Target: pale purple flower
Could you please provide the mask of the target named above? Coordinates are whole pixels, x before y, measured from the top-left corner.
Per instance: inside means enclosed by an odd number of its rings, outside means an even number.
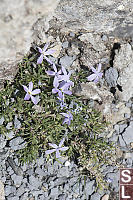
[[[73,115],[69,112],[67,113],[59,113],[65,117],[65,118],[63,122],[63,125],[65,123],[69,125],[70,125],[71,121],[72,119],[73,121]]]
[[[74,86],[74,81],[73,83],[70,79],[71,73],[71,71],[67,73],[66,69],[64,69],[66,68],[62,66],[62,69],[61,69],[64,75],[60,75],[59,77],[59,81],[64,81],[68,83],[70,83],[71,86]]]
[[[50,146],[53,148],[55,148],[50,150],[45,151],[46,156],[47,155],[52,153],[55,152],[56,152],[56,158],[60,158],[61,156],[59,151],[64,151],[68,150],[68,147],[62,147],[63,143],[64,145],[65,138],[63,138],[60,142],[58,147],[56,144],[53,144],[49,143],[49,147]]]
[[[57,77],[55,76],[53,83],[54,88],[52,89],[52,93],[56,94],[57,92],[59,96],[60,99],[62,97],[62,93],[69,95],[70,95],[73,93],[69,90],[68,90],[70,86],[70,84],[68,83],[64,83],[66,82],[59,83],[59,81]]]
[[[57,71],[56,65],[54,63],[53,66],[54,71],[49,71],[51,70],[46,71],[47,74],[51,76],[54,76],[58,78],[62,72],[61,70]]]
[[[50,44],[46,44],[43,49],[43,51],[39,46],[38,49],[40,54],[41,54],[38,59],[37,62],[37,64],[41,64],[43,62],[43,58],[45,58],[47,61],[48,62],[51,64],[54,64],[48,59],[47,55],[51,55],[56,51],[51,49],[47,50],[47,49],[49,45]]]
[[[27,94],[26,94],[24,100],[29,100],[31,97],[32,102],[35,104],[39,103],[38,102],[38,99],[35,97],[33,96],[38,94],[42,91],[39,89],[37,89],[33,90],[33,84],[31,81],[29,84],[29,89],[27,86],[23,85],[22,85],[26,93],[27,92]]]
[[[58,102],[60,105],[61,109],[68,106],[66,104],[64,101],[64,93],[60,93],[60,96],[57,97],[58,101]]]
[[[101,62],[98,66],[98,67],[97,71],[94,67],[91,67],[91,69],[94,73],[87,77],[88,81],[92,81],[96,83],[98,82],[99,78],[101,78],[103,74],[101,71],[100,73],[101,69]]]

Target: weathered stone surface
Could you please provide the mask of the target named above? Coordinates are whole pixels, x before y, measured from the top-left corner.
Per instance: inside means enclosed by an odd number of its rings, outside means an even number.
[[[128,101],[132,96],[133,98],[133,51],[131,46],[128,42],[127,44],[122,44],[120,50],[118,51],[116,51],[116,53],[114,61],[114,66],[119,72],[119,76],[117,82],[122,88],[122,92],[120,91],[118,95],[119,95],[121,101]]]
[[[4,187],[4,183],[3,185],[2,181],[0,181],[0,200],[5,200],[5,196]]]
[[[132,36],[133,32],[132,17],[133,10],[131,8],[133,7],[133,3],[132,1],[122,0],[124,1],[118,0],[106,0],[101,1],[97,0],[93,1],[94,0],[87,1],[89,0],[62,0],[58,6],[56,12],[56,24],[54,21],[50,22],[53,24],[55,23],[55,26],[60,27],[61,32],[69,32],[67,31],[77,32],[81,30],[84,30],[90,32],[104,32],[108,33],[111,32],[111,35],[122,36]]]
[[[27,53],[29,51],[31,44],[34,40],[37,42],[45,42],[44,39],[46,40],[45,33],[41,30],[45,29],[46,32],[49,27],[47,22],[52,18],[54,9],[55,9],[59,1],[60,0],[30,0],[22,1],[16,0],[12,1],[8,0],[1,1],[0,12],[0,39],[1,37],[0,44],[0,83],[1,83],[6,79],[12,79],[13,75],[17,74],[16,73],[16,67],[17,69],[16,63],[23,58],[23,55]]]

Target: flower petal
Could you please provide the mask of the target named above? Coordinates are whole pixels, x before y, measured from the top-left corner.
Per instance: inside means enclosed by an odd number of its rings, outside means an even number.
[[[45,154],[49,155],[48,154],[54,153],[52,152],[56,151],[56,149],[50,149],[52,150],[47,150],[46,149]]]
[[[62,92],[68,95],[71,95],[73,93],[69,90],[65,90]]]
[[[59,146],[60,148],[63,144],[65,140],[65,138],[64,138],[60,141]]]
[[[39,51],[40,54],[44,53],[43,52],[41,48],[39,47],[37,47]]]
[[[55,144],[49,143],[48,142],[49,146],[50,146],[54,148],[55,148],[59,147]]]
[[[29,91],[31,92],[33,89],[33,82],[29,82]]]
[[[35,97],[31,95],[30,94],[32,102],[36,105],[38,102],[38,101],[37,97]]]
[[[60,155],[60,154],[59,150],[57,148],[56,153],[56,158],[62,157]]]
[[[58,78],[55,76],[53,83],[53,86],[56,88],[58,88],[59,84]]]
[[[93,74],[87,77],[88,81],[90,81],[94,80],[97,76],[96,74]]]
[[[45,52],[49,45],[49,43],[46,43],[43,49],[43,52]]]
[[[67,75],[67,71],[66,71],[65,67],[62,66],[62,71],[64,75]]]
[[[55,72],[53,71],[46,71],[47,75],[54,76],[55,76]]]
[[[41,64],[43,61],[43,54],[41,54],[37,61],[37,64]]]
[[[57,71],[57,69],[55,64],[53,62],[53,68],[56,73]]]
[[[22,85],[26,93],[27,92],[30,90],[26,87],[28,86]]]
[[[58,93],[59,90],[55,88],[53,88],[52,91],[53,95],[54,94]]]
[[[29,100],[30,98],[30,94],[28,92],[25,96],[24,100]]]
[[[99,77],[95,77],[97,78],[93,81],[96,83],[99,81]]]
[[[36,89],[31,92],[32,95],[36,95],[40,93],[42,91],[40,89]]]
[[[69,149],[69,147],[62,147],[58,149],[61,151],[65,151]]]
[[[45,55],[44,57],[47,61],[48,63],[53,64],[53,62],[49,60]]]
[[[93,72],[96,73],[97,73],[97,70],[92,66],[90,67]]]

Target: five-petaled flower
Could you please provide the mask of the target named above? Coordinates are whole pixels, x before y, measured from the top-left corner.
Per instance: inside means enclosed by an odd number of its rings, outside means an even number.
[[[72,119],[73,121],[73,115],[69,112],[67,113],[59,113],[65,117],[65,118],[63,122],[63,125],[65,123],[69,125],[70,125],[71,121]]]
[[[71,71],[67,73],[66,69],[64,69],[66,68],[62,66],[62,69],[61,69],[63,73],[63,75],[60,75],[58,79],[60,80],[58,81],[64,81],[68,83],[72,86],[74,86],[74,81],[73,83],[70,79],[71,73],[73,71]]]
[[[62,98],[62,93],[69,95],[70,95],[73,93],[69,90],[68,90],[70,86],[70,83],[63,82],[63,80],[60,84],[58,78],[55,76],[53,83],[54,89],[53,87],[52,92],[53,94],[58,93],[59,98]]]
[[[38,99],[35,97],[33,96],[38,94],[42,91],[39,89],[37,89],[33,90],[33,84],[31,81],[29,84],[29,89],[27,86],[23,85],[22,85],[26,93],[27,92],[27,94],[26,94],[24,100],[29,100],[31,97],[32,102],[35,104],[39,103],[38,102]]]
[[[91,69],[94,73],[87,77],[88,81],[94,81],[96,84],[98,82],[99,78],[101,78],[103,74],[101,71],[100,73],[101,69],[101,62],[98,66],[98,67],[97,71],[94,67],[91,67]]]
[[[62,73],[61,68],[58,72],[55,64],[53,64],[53,66],[54,71],[49,71],[51,70],[46,71],[47,74],[51,76],[55,76],[55,77],[59,78],[60,74]]]
[[[38,60],[37,60],[37,64],[41,64],[43,62],[43,56],[47,60],[47,62],[49,62],[50,64],[54,64],[48,59],[47,55],[52,55],[55,52],[55,50],[49,49],[48,51],[47,48],[48,48],[49,44],[46,44],[44,47],[43,50],[40,47],[38,47],[39,52],[41,54],[40,57],[38,58]],[[46,50],[47,50],[47,51]]]
[[[47,155],[50,154],[54,152],[56,152],[56,158],[60,158],[61,156],[59,151],[64,151],[68,150],[68,147],[62,147],[63,144],[65,140],[65,138],[63,138],[60,142],[58,147],[56,144],[53,144],[49,143],[49,147],[50,146],[53,148],[55,148],[50,150],[45,151],[46,156]]]

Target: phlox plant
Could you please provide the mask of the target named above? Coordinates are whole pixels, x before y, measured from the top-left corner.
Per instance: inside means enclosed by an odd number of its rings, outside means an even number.
[[[11,129],[15,132],[15,137],[19,136],[23,138],[26,144],[24,148],[17,151],[19,158],[22,163],[27,162],[31,162],[38,157],[40,152],[44,154],[49,161],[49,158],[58,160],[63,156],[68,156],[68,158],[73,160],[89,172],[92,176],[96,177],[97,183],[101,183],[103,180],[99,178],[95,172],[95,167],[99,174],[102,165],[106,163],[110,164],[112,160],[113,145],[108,143],[104,138],[100,137],[100,133],[103,132],[107,125],[100,113],[93,108],[89,108],[89,104],[85,104],[81,97],[76,97],[73,93],[73,89],[76,85],[78,76],[79,77],[83,74],[80,72],[73,74],[62,66],[60,66],[52,62],[48,56],[53,54],[53,50],[48,48],[48,43],[42,50],[39,46],[36,54],[31,54],[25,57],[23,61],[19,65],[19,70],[13,82],[9,84],[7,81],[5,88],[0,93],[0,112],[1,114],[0,119],[3,115],[5,121],[0,127],[0,132],[6,135],[7,131],[6,126],[9,122],[14,122]],[[99,78],[103,75],[101,71],[101,63],[98,67],[98,70],[91,68],[94,73],[90,78],[86,76],[86,80],[98,82]],[[15,115],[21,121],[21,127],[17,129],[14,126]],[[32,66],[34,62],[38,65],[36,67]]]

